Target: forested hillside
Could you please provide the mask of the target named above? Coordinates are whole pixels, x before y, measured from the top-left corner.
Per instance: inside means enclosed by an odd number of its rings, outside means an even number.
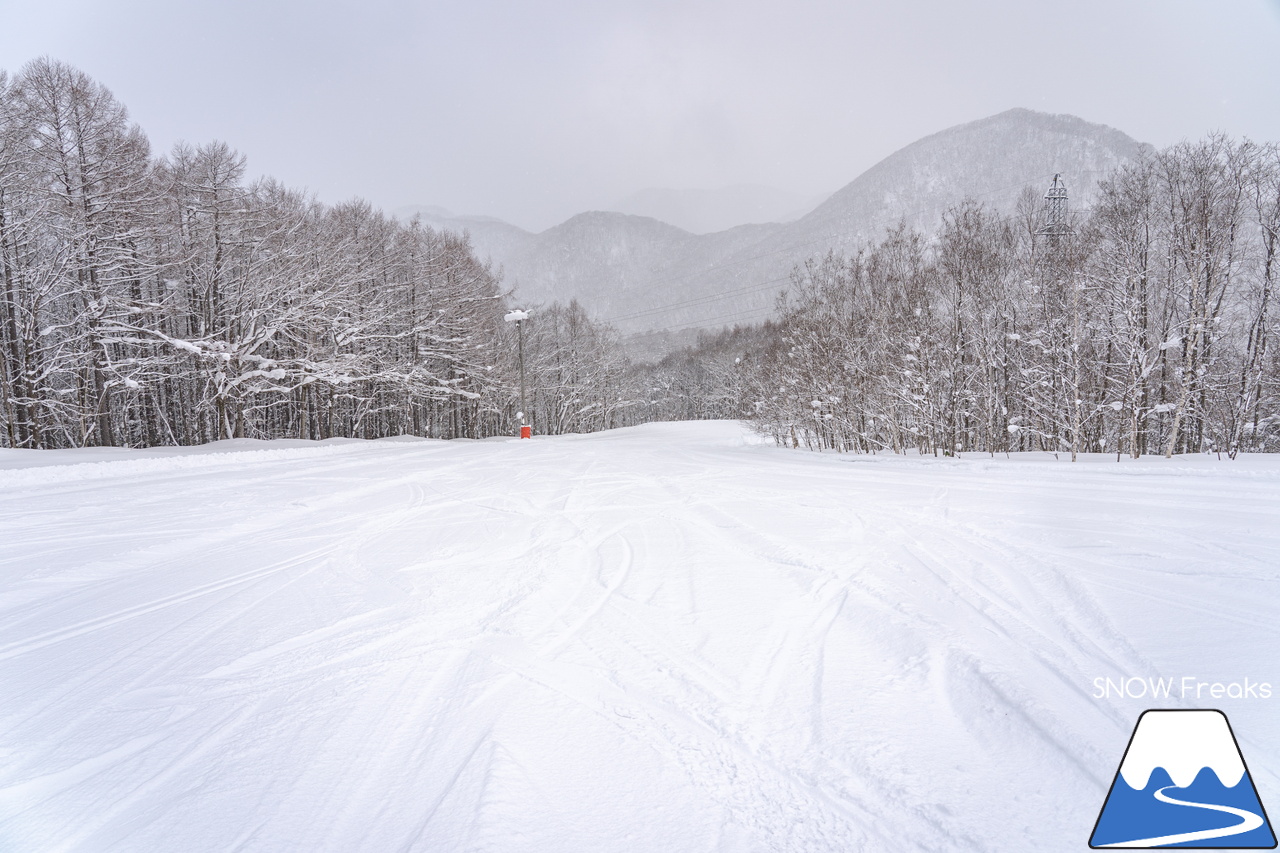
[[[1040,450],[1139,454],[1280,449],[1277,407],[1280,379],[1274,299],[1280,232],[1280,148],[1216,137],[1154,153],[1121,167],[1104,180],[1090,215],[1056,221],[1030,197],[1009,217],[971,201],[950,210],[936,239],[904,226],[856,254],[815,259],[796,271],[781,311],[779,331],[745,369],[751,417],[780,442],[858,451],[917,449],[924,452]]]

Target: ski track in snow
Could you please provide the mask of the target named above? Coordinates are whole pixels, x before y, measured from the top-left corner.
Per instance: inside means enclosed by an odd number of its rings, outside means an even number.
[[[1257,461],[1153,460],[1136,465],[840,457],[762,447],[735,423],[670,424],[525,442],[393,442],[28,468],[0,472],[0,805],[0,850],[79,851],[978,851],[1082,849],[1138,712],[1158,702],[1093,698],[1094,677],[1195,675],[1208,680],[1272,679],[1280,549],[1280,469]],[[1265,700],[1228,706],[1263,799],[1277,787],[1280,730]]]

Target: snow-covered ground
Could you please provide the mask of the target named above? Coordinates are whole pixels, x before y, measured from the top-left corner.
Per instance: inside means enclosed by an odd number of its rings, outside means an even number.
[[[1219,707],[1228,714],[1264,804],[1280,812],[1280,459],[1007,459],[838,456],[774,449],[732,423],[685,423],[529,441],[236,442],[169,451],[0,451],[0,849],[19,851],[1082,851],[1138,714],[1147,707]],[[1270,682],[1273,698],[1095,699],[1095,680],[1153,676],[1221,683]]]

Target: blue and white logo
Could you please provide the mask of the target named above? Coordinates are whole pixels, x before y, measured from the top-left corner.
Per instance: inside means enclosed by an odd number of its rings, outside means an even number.
[[[1090,838],[1090,848],[1204,848],[1273,849],[1278,844],[1225,714],[1216,710],[1146,710],[1140,717]]]

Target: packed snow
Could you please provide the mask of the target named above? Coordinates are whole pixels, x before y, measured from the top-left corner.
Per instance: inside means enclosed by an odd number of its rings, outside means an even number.
[[[1084,849],[1139,714],[1148,707],[1220,707],[1228,716],[1264,805],[1280,810],[1280,634],[1280,459],[1055,457],[1051,455],[949,459],[821,454],[771,447],[736,423],[704,421],[520,441],[228,442],[193,449],[0,452],[0,849],[20,851],[1051,851]],[[1269,699],[1238,685],[1270,683]]]

